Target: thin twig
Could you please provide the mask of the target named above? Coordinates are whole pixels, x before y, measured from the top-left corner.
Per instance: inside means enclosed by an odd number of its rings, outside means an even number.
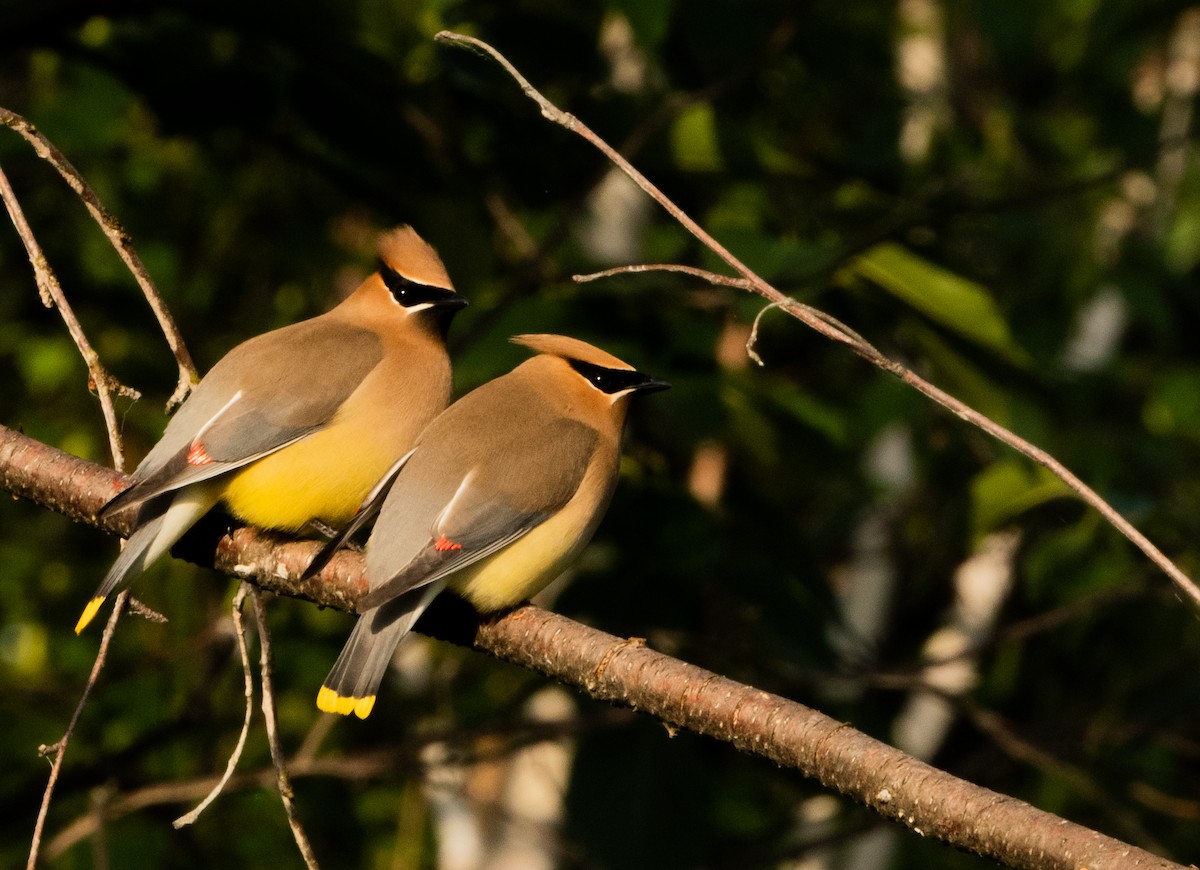
[[[170,312],[163,301],[146,268],[133,247],[129,235],[102,203],[81,175],[63,154],[28,120],[6,108],[0,107],[0,124],[9,127],[29,142],[37,154],[52,165],[81,199],[138,283],[162,330],[178,365],[178,380],[176,388],[166,405],[168,412],[182,402],[199,379],[199,375]]]
[[[682,273],[696,277],[715,285],[732,287],[745,290],[753,290],[753,283],[746,279],[730,277],[699,268],[678,264],[636,264],[616,267],[593,273],[573,275],[571,279],[577,283],[586,283],[623,274],[663,271]]]
[[[0,169],[0,194],[19,236],[24,244],[32,266],[42,302],[47,307],[57,308],[88,369],[90,385],[94,385],[101,408],[114,465],[117,470],[124,470],[124,457],[119,434],[117,417],[112,398],[113,391],[135,400],[141,397],[138,392],[121,384],[105,370],[85,334],[28,223],[5,173]]]
[[[757,346],[760,323],[765,314],[769,311],[780,307],[778,303],[773,302],[759,310],[754,319],[750,333],[746,341],[745,348],[747,354],[757,365],[761,367],[765,366],[765,362],[757,351]]]
[[[293,791],[288,773],[287,762],[278,734],[272,679],[273,659],[269,632],[262,597],[244,582],[242,588],[249,588],[259,634],[262,695],[262,707],[272,759],[276,772],[276,782],[290,827],[297,846],[309,870],[320,870],[317,860],[295,808]]]
[[[434,37],[437,41],[473,50],[489,57],[498,64],[518,83],[525,95],[536,103],[544,117],[587,140],[628,176],[687,230],[735,271],[749,282],[751,291],[785,308],[796,318],[826,337],[847,345],[862,358],[895,376],[965,421],[981,429],[1049,470],[1063,481],[1157,565],[1195,606],[1200,607],[1200,588],[1144,535],[1098,494],[1054,457],[924,379],[900,363],[884,355],[866,342],[850,340],[851,336],[815,314],[814,309],[795,303],[743,263],[681,209],[618,152],[576,117],[559,109],[543,95],[495,48],[477,38],[442,30]]]
[[[131,612],[151,622],[159,624],[166,624],[169,620],[165,615],[154,610],[148,606],[143,602],[136,598],[131,598],[129,602],[129,608]]]
[[[127,590],[118,595],[104,630],[96,657],[83,691],[63,736],[53,746],[39,746],[39,752],[44,756],[52,754],[51,771],[36,821],[26,868],[34,870],[38,859],[46,819],[68,745],[91,692],[95,685],[106,660],[107,653],[118,622],[123,612],[129,596]]]
[[[687,274],[717,286],[725,286],[751,291],[755,290],[754,283],[747,279],[730,277],[701,268],[677,264],[636,264],[611,268],[600,272],[571,276],[576,283],[585,283],[622,274],[634,274],[655,271],[673,272]],[[802,312],[823,322],[835,331],[827,336],[855,348],[865,347],[878,354],[876,349],[859,334],[836,318],[820,310],[780,294],[782,298],[773,301],[756,316],[751,343],[757,330],[758,319],[768,310],[775,307],[781,307],[790,312]],[[757,363],[763,364],[749,342],[746,351]]]
[[[904,825],[1017,868],[1076,870],[1080,866],[1130,866],[1135,860],[1143,870],[1181,866],[939,770],[812,709],[531,606],[492,616],[477,625],[447,601],[435,601],[420,629],[476,648],[574,687],[599,700],[627,706],[659,719],[671,728],[687,728],[798,771]],[[361,553],[340,553],[315,579],[300,579],[319,546],[314,542],[286,541],[243,527],[223,536],[203,560],[228,574],[327,606],[351,610],[367,589]],[[58,510],[77,520],[115,531],[124,527],[118,519],[98,520],[94,513],[126,479],[106,469],[79,459],[0,425],[0,488]]]
[[[110,866],[108,845],[105,827],[109,801],[111,797],[112,788],[108,785],[101,785],[91,790],[89,797],[90,807],[90,816],[94,819],[96,827],[96,834],[92,842],[93,870],[107,870]]]
[[[292,767],[307,764],[316,758],[319,751],[325,740],[341,717],[334,715],[315,717],[311,726],[291,760]]]
[[[544,722],[520,721],[489,728],[453,728],[403,735],[396,742],[333,755],[303,757],[303,748],[289,762],[289,776],[295,779],[324,778],[355,784],[397,780],[397,776],[419,782],[431,762],[427,748],[436,744],[453,745],[455,763],[464,766],[492,763],[532,746],[579,737],[582,733],[630,726],[634,714],[627,710],[598,706],[597,711],[582,718]],[[147,785],[107,795],[104,820],[110,822],[146,808],[196,801],[212,789],[216,776]],[[99,834],[99,821],[91,810],[70,821],[46,844],[45,853],[52,862],[84,839]],[[277,769],[272,765],[259,770],[235,774],[225,788],[225,792],[269,788],[277,781]],[[329,714],[315,720],[331,726],[342,720]]]
[[[232,603],[232,616],[235,628],[235,635],[242,665],[244,680],[244,693],[246,704],[243,725],[237,742],[228,760],[224,774],[196,807],[173,822],[173,827],[177,829],[193,824],[218,795],[222,792],[232,776],[242,753],[249,733],[253,709],[253,680],[242,609],[245,599],[252,589],[250,584],[241,583]]]
[[[136,391],[121,384],[104,369],[73,311],[28,222],[5,173],[0,169],[0,196],[27,251],[43,305],[57,308],[89,372],[89,380],[96,390],[104,421],[114,468],[119,472],[124,471],[124,455],[112,395],[113,391],[135,400],[140,397]],[[53,754],[54,758],[33,833],[27,865],[32,870],[38,859],[44,827],[68,746],[86,703],[103,667],[117,623],[129,599],[128,592],[123,592],[117,598],[103,634],[91,672],[64,734],[53,746],[39,748],[43,755]]]

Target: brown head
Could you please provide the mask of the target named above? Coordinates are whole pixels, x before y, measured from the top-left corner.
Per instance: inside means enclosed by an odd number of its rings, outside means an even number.
[[[553,390],[566,400],[569,414],[597,425],[606,420],[618,429],[623,426],[630,396],[669,388],[670,384],[639,372],[630,365],[609,353],[578,339],[554,334],[525,334],[512,337],[511,341],[536,351],[538,355],[520,366],[514,373],[520,372],[531,378],[546,392]]]
[[[407,323],[412,316],[418,318],[414,322],[444,337],[454,314],[467,305],[467,300],[456,292],[443,263],[436,251],[409,226],[402,225],[380,235],[377,247],[377,272],[368,278],[343,304],[349,314],[365,318],[377,326],[393,321],[387,315],[399,309],[407,316],[401,322]]]

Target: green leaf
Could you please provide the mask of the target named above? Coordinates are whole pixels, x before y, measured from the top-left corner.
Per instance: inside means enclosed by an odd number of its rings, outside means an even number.
[[[973,536],[977,537],[1001,526],[1028,510],[1057,498],[1070,497],[1075,493],[1062,481],[1042,466],[1031,466],[1025,461],[1014,458],[992,464],[977,475],[971,483],[971,524]]]
[[[714,172],[722,169],[722,161],[718,139],[714,112],[710,105],[702,103],[693,106],[681,113],[672,126],[670,138],[672,154],[676,164],[681,170],[697,172]]]
[[[850,266],[852,272],[871,281],[935,321],[974,342],[996,352],[1012,363],[1023,366],[1030,362],[1028,355],[1014,343],[1006,323],[986,288],[929,262],[894,242],[885,242],[875,246],[856,259]]]

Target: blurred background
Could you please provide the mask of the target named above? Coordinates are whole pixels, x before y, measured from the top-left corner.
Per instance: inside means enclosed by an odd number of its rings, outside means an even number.
[[[1200,625],[1163,575],[1048,474],[776,310],[761,318],[755,365],[745,351],[759,299],[677,274],[628,275],[579,286],[569,276],[631,262],[718,263],[582,141],[547,122],[491,62],[432,42],[438,29],[453,28],[490,40],[553,100],[607,138],[725,244],[783,290],[840,318],[888,353],[1062,459],[1195,576],[1200,515],[1200,178],[1191,146],[1200,69],[1200,6],[1141,0],[1048,0],[1039,4],[620,0],[574,3],[433,0],[152,4],[2,1],[0,5],[0,104],[28,117],[71,159],[129,231],[203,371],[241,339],[326,310],[370,271],[376,231],[406,221],[437,246],[470,305],[451,330],[458,393],[511,368],[524,354],[505,341],[513,332],[558,331],[589,339],[676,386],[636,409],[614,505],[580,564],[539,602],[575,618],[809,705],[973,781],[1186,863],[1200,853]],[[366,723],[319,715],[312,700],[353,619],[294,600],[270,602],[282,736],[291,755],[298,810],[324,868],[979,868],[992,865],[888,824],[788,770],[561,689],[534,674],[422,637],[406,643]],[[234,781],[192,828],[170,828],[223,768],[243,718],[242,678],[229,617],[232,580],[178,562],[160,567],[134,591],[170,623],[126,619],[75,736],[48,820],[46,867],[299,867],[257,723]],[[75,617],[117,550],[117,541],[25,502],[0,501],[0,863],[23,864],[49,767],[36,750],[63,734],[95,654],[99,632],[73,635]],[[69,188],[15,133],[0,130],[0,161],[105,366],[146,398],[118,405],[132,463],[158,438],[176,367],[134,283]],[[0,423],[97,462],[108,461],[99,409],[58,314],[41,307],[25,253],[11,228],[0,233]]]

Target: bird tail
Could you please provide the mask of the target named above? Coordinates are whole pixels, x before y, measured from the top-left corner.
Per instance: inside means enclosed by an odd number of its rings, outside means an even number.
[[[351,635],[318,693],[317,706],[323,711],[347,715],[353,713],[363,720],[369,715],[374,705],[377,692],[398,645],[443,586],[445,582],[436,582],[407,591],[394,599],[360,616]]]
[[[146,503],[139,514],[138,527],[131,536],[85,608],[75,628],[77,635],[90,623],[106,599],[127,587],[174,544],[196,521],[213,507],[218,497],[213,487],[197,485],[175,493],[166,494]]]

